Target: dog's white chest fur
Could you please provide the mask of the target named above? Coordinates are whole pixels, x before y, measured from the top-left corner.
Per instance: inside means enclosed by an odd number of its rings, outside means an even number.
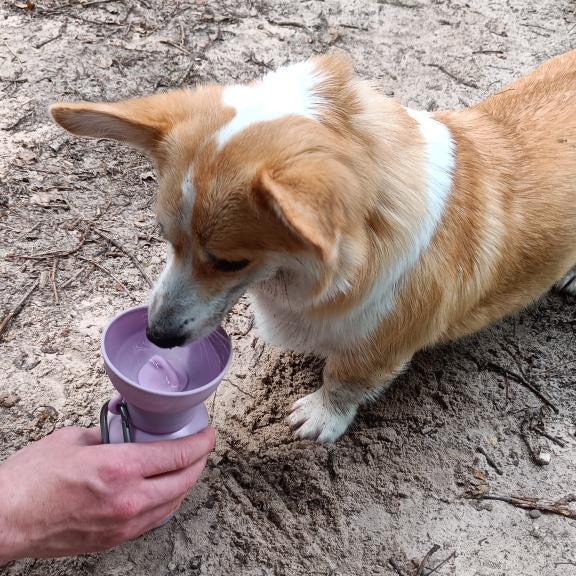
[[[375,329],[382,317],[389,311],[392,301],[388,298],[379,298],[376,292],[369,297],[359,306],[352,311],[336,318],[315,318],[306,310],[296,310],[287,308],[285,303],[281,304],[266,295],[253,291],[251,295],[257,326],[263,337],[273,344],[288,347],[296,351],[326,355],[343,351],[365,338]]]
[[[346,331],[345,322],[332,323],[328,325],[322,322],[313,321],[304,311],[290,311],[274,304],[272,300],[252,292],[252,301],[258,329],[264,339],[273,344],[289,348],[299,352],[312,352],[318,354],[328,354],[342,349],[344,335]]]

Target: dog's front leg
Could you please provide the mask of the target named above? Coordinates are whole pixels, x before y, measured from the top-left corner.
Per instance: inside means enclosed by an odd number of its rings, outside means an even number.
[[[393,355],[390,362],[366,354],[366,350],[353,352],[329,357],[324,370],[322,386],[315,392],[305,396],[294,403],[288,422],[297,436],[324,442],[334,442],[345,432],[354,419],[360,405],[375,398],[389,386],[393,379],[403,368],[409,360],[411,355]]]

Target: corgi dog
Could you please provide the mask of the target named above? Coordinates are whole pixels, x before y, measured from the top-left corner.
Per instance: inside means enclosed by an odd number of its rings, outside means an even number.
[[[356,77],[347,56],[333,53],[281,68],[247,85],[207,85],[113,103],[59,103],[50,108],[55,121],[75,135],[117,140],[136,147],[152,159],[158,172],[159,188],[155,210],[168,247],[167,263],[152,292],[147,336],[160,347],[171,347],[206,335],[216,328],[244,291],[250,292],[258,328],[269,342],[326,357],[322,387],[294,403],[288,419],[297,436],[332,443],[348,429],[360,406],[386,390],[419,349],[467,335],[534,301],[555,285],[576,296],[576,50],[551,60],[479,104],[463,110],[431,113],[409,109],[384,95],[375,84]]]

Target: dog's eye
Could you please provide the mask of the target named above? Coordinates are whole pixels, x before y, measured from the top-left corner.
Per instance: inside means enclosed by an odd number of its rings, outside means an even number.
[[[213,267],[217,270],[223,272],[237,272],[245,268],[249,265],[250,261],[246,259],[242,260],[227,260],[218,258],[212,255],[209,255],[209,259]]]

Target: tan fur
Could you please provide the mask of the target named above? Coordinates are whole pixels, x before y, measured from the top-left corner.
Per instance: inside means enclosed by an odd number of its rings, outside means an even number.
[[[319,276],[309,291],[304,309],[309,321],[327,324],[348,314],[365,299],[375,281],[412,240],[411,233],[426,212],[425,146],[416,121],[397,103],[383,96],[374,86],[354,78],[348,60],[332,55],[315,60],[324,77],[317,91],[328,104],[320,122],[292,116],[254,125],[219,151],[213,135],[234,116],[235,110],[222,106],[218,86],[175,92],[124,103],[101,105],[56,105],[52,110],[56,120],[74,133],[124,140],[146,151],[156,161],[161,178],[156,212],[179,259],[193,258],[194,280],[206,295],[216,294],[265,264],[277,252],[318,259]],[[352,345],[317,350],[327,356],[324,391],[335,406],[353,402],[359,388],[369,395],[387,383],[420,348],[468,334],[532,302],[556,283],[576,264],[576,50],[548,62],[477,106],[462,111],[438,112],[434,117],[448,127],[457,150],[453,186],[444,215],[429,247],[406,276],[396,292],[395,306],[366,340]],[[181,212],[181,184],[192,163],[197,196],[189,227],[173,225]],[[248,270],[233,275],[215,271],[207,254],[230,260],[250,259]],[[346,292],[329,293],[336,278],[346,279],[352,287]]]
[[[531,75],[509,86],[479,105],[463,111],[439,113],[435,116],[449,127],[457,143],[457,167],[450,204],[430,250],[413,271],[394,312],[369,340],[366,353],[358,354],[354,351],[331,359],[326,368],[337,380],[361,382],[368,387],[380,384],[395,373],[420,348],[469,334],[532,302],[549,289],[576,264],[576,50],[545,63]]]

